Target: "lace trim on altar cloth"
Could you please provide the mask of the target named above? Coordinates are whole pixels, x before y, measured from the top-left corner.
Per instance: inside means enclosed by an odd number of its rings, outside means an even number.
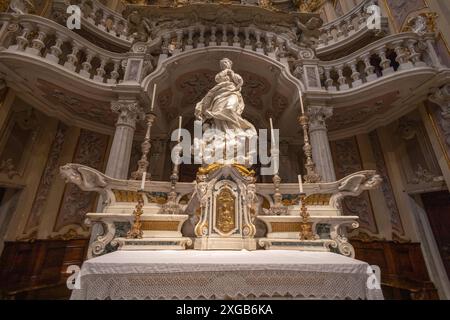
[[[72,292],[71,300],[101,300],[110,299],[115,300],[124,299],[128,300],[137,299],[220,299],[230,298],[235,299],[245,298],[249,299],[258,298],[285,298],[342,299],[366,299],[371,300],[384,299],[380,289],[367,289],[367,274],[315,272],[297,272],[282,270],[270,270],[248,271],[243,270],[238,272],[226,271],[202,272],[134,274],[89,274],[81,277],[81,289],[77,289]]]

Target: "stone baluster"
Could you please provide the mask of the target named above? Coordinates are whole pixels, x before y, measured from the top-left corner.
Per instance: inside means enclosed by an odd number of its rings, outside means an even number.
[[[233,46],[236,47],[241,47],[241,45],[239,35],[239,28],[237,27],[233,27],[233,35],[234,33],[233,40]]]
[[[100,17],[99,22],[97,26],[100,30],[105,31],[106,31],[106,16],[103,10],[98,10],[99,14],[100,12]]]
[[[387,59],[386,54],[386,47],[382,47],[376,50],[376,52],[379,56],[381,60],[380,63],[380,65],[382,69],[383,76],[385,76],[394,72],[394,68],[391,65],[391,60]]]
[[[105,173],[107,176],[118,179],[127,179],[132,147],[134,133],[136,126],[136,121],[139,117],[143,117],[143,111],[136,100],[121,100],[117,101],[113,101],[111,107],[113,112],[119,113],[114,136],[109,156]]]
[[[194,26],[190,26],[188,30],[188,37],[187,42],[185,46],[185,50],[188,50],[193,49],[193,36],[195,31],[195,27]]]
[[[105,57],[101,57],[100,55],[100,65],[96,70],[96,75],[93,77],[94,81],[103,82],[105,74],[106,74],[105,67],[107,61]]]
[[[407,46],[409,50],[410,54],[410,58],[413,63],[415,67],[425,67],[428,65],[423,61],[421,59],[421,53],[419,53],[416,49],[417,40],[413,40],[411,39],[407,41]]]
[[[394,51],[395,51],[397,55],[396,60],[399,64],[398,71],[408,70],[413,68],[412,64],[409,60],[409,58],[403,46],[403,40],[399,41],[396,41],[392,43],[394,47]]]
[[[176,33],[176,40],[175,47],[173,51],[173,55],[175,55],[181,52],[182,51],[183,39],[183,30],[177,30]]]
[[[54,63],[59,63],[60,57],[62,53],[61,47],[63,44],[65,40],[65,38],[61,35],[57,33],[56,32],[55,44],[52,46],[51,47],[49,52],[47,53],[45,58],[50,61]]]
[[[162,53],[160,54],[158,64],[167,59],[169,55],[169,49],[170,35],[171,34],[167,33],[162,36],[162,42],[161,49]]]
[[[348,33],[348,35],[352,35],[355,31],[355,27],[353,21],[354,16],[349,16],[345,21],[346,29]]]
[[[90,78],[91,76],[91,72],[92,66],[91,62],[95,55],[91,50],[87,49],[86,50],[86,60],[82,63],[82,67],[80,71],[80,75],[86,78]]]
[[[205,31],[205,27],[204,25],[200,25],[199,28],[200,34],[198,39],[197,48],[201,48],[205,47],[205,37],[204,35]]]
[[[217,28],[216,26],[212,26],[211,29],[211,34],[209,44],[209,46],[216,46],[217,44],[217,40],[216,36]]]
[[[252,47],[250,37],[250,27],[249,29],[248,27],[244,29],[245,38],[244,43],[244,48],[250,50],[252,50]]]
[[[327,44],[333,41],[334,41],[334,37],[332,33],[332,29],[333,28],[329,27],[326,32],[327,33],[326,42]]]
[[[266,36],[266,45],[267,55],[272,58],[275,59],[276,59],[276,55],[274,51],[273,42],[273,34],[269,33],[266,33],[265,38]]]
[[[364,8],[362,6],[361,10],[358,11],[357,14],[358,30],[362,28],[361,27],[367,26],[367,15]]]
[[[338,39],[342,38],[345,34],[343,28],[342,23],[338,23],[336,26],[337,33],[336,34],[336,35]]]
[[[255,31],[256,42],[255,44],[256,48],[256,52],[260,53],[264,53],[264,49],[262,47],[261,36],[261,32],[258,30]]]
[[[325,69],[324,67],[325,79],[325,84],[328,91],[336,91],[337,89],[335,85],[334,87],[334,82],[332,78],[331,77],[331,69],[327,67]]]
[[[227,28],[227,27],[224,23],[224,25],[222,25],[222,39],[221,46],[228,46]]]
[[[79,52],[80,48],[80,45],[74,41],[72,43],[72,52],[68,55],[67,56],[67,60],[63,66],[72,71],[75,71],[77,66],[78,61],[78,57],[77,56]]]
[[[364,55],[363,54],[362,58],[365,64],[366,82],[370,82],[377,79],[377,76],[375,72],[375,68],[372,64],[371,66],[370,59],[371,55],[372,54],[368,53]]]
[[[319,47],[324,47],[322,46],[326,45],[326,32],[323,30],[321,30],[321,34],[319,35],[318,42],[317,42]]]
[[[23,27],[22,34],[16,37],[16,43],[17,43],[15,47],[18,51],[24,51],[27,46],[29,45],[28,36],[32,29],[32,26],[28,24],[24,24]]]
[[[26,48],[26,52],[39,56],[41,56],[41,51],[45,46],[45,45],[44,41],[47,36],[48,28],[44,27],[39,27],[39,30],[37,34],[37,35],[38,36],[31,41],[31,46],[30,46]]]
[[[343,74],[344,65],[339,65],[337,68],[338,76],[339,90],[341,91],[349,89],[349,85],[347,84],[346,79]]]
[[[362,83],[360,72],[358,72],[357,67],[357,62],[358,61],[354,60],[350,62],[350,67],[352,71],[351,77],[352,79],[352,87],[355,88],[363,84]]]
[[[118,83],[119,74],[120,60],[113,60],[114,67],[112,71],[111,72],[110,79],[107,80],[107,83],[111,84],[115,84]]]
[[[279,61],[283,64],[287,66],[288,66],[287,53],[286,55],[285,44],[285,40],[279,37],[277,37],[277,41],[278,55]]]
[[[119,21],[117,22],[116,22],[114,30],[115,30],[117,36],[122,39],[127,39],[127,35],[126,31],[127,27],[124,21]]]
[[[336,177],[334,169],[333,161],[327,132],[326,119],[332,116],[333,112],[332,108],[321,106],[312,106],[308,108],[309,126],[309,132],[311,144],[313,146],[312,151],[312,156],[316,167],[316,171],[321,177],[323,182],[332,182],[336,181]]]

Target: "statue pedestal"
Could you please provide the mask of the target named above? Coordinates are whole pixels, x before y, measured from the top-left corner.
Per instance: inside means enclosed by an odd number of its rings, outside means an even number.
[[[199,221],[195,227],[195,233],[196,237],[193,248],[201,250],[239,250],[243,249],[252,250],[256,250],[256,242],[254,237],[256,230],[251,213],[253,200],[256,194],[255,180],[253,173],[243,166],[235,165],[227,165],[213,164],[205,168],[200,169],[197,175],[196,189],[196,195],[200,203],[201,212]]]

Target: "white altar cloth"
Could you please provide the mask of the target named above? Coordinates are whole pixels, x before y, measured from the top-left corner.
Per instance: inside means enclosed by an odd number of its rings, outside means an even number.
[[[369,276],[367,272],[368,263],[327,252],[286,251],[282,250],[232,251],[197,251],[193,250],[171,251],[118,251],[88,260],[82,265],[80,288],[73,291],[71,299],[204,299],[278,297],[326,299],[384,299],[380,289],[368,289],[367,280]]]

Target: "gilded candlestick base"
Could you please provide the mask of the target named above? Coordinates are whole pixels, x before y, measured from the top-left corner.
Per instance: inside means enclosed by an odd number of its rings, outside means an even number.
[[[130,230],[127,234],[127,238],[132,239],[141,239],[143,235],[143,231],[141,230],[142,224],[140,220],[140,217],[143,213],[143,207],[144,203],[142,197],[140,197],[133,213],[134,217],[134,222],[131,229]]]

